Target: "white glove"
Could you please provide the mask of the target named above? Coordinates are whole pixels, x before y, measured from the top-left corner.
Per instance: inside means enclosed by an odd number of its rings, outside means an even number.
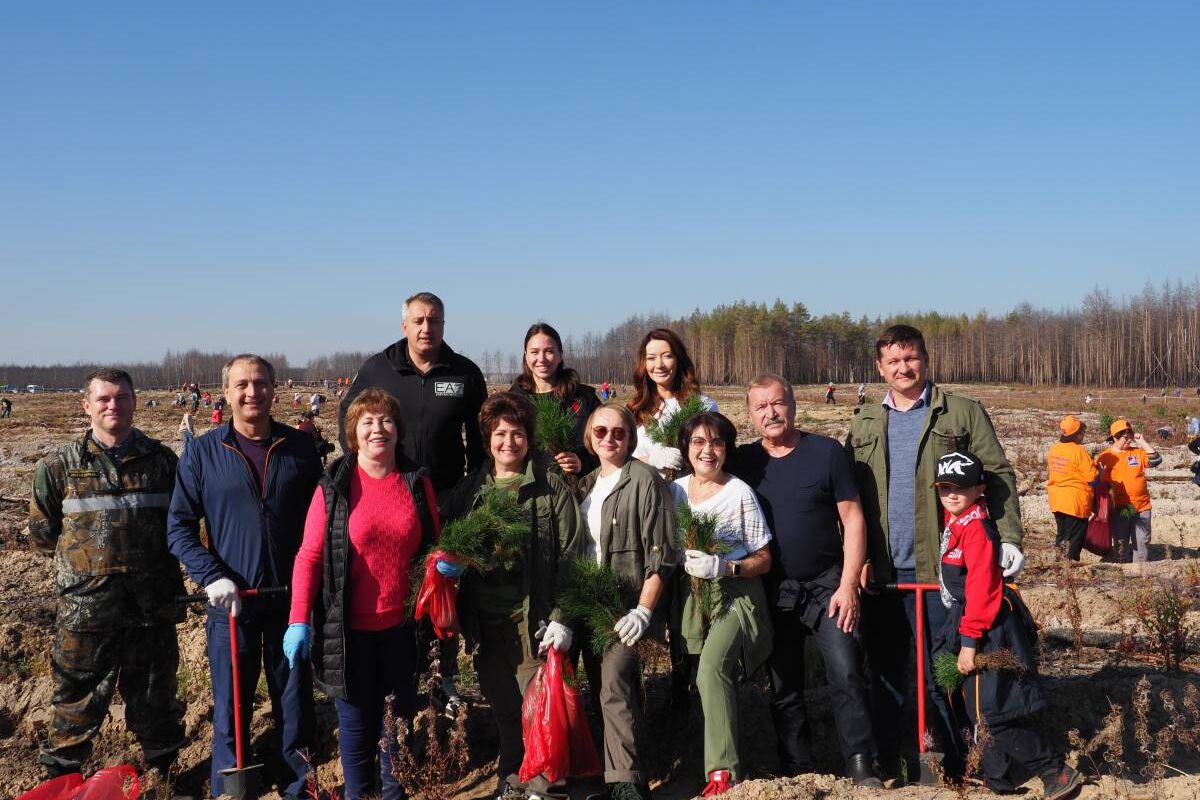
[[[671,469],[672,470],[679,470],[683,468],[684,462],[682,454],[680,450],[673,447],[660,446],[656,448],[652,448],[648,455],[648,461],[649,465],[661,470]]]
[[[650,624],[652,614],[651,610],[639,604],[636,608],[632,609],[615,624],[613,629],[617,634],[621,642],[628,647],[634,646],[645,633]]]
[[[1003,572],[1003,577],[1007,578],[1016,576],[1022,569],[1025,561],[1025,557],[1018,546],[1008,543],[1002,543],[1001,547],[1000,562]]]
[[[231,579],[221,578],[206,586],[205,591],[208,597],[209,604],[214,607],[227,609],[234,617],[240,615],[241,601],[237,585]]]
[[[725,560],[718,555],[706,553],[702,551],[687,549],[685,553],[685,571],[691,576],[703,579],[714,579],[724,574],[725,570]]]
[[[564,654],[569,651],[573,638],[571,629],[556,621],[551,621],[546,627],[538,650],[539,655],[545,652],[552,646]]]

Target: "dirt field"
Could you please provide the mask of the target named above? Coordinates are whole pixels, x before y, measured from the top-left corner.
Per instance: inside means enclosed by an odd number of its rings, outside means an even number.
[[[1017,471],[1026,536],[1027,565],[1020,587],[1044,632],[1043,670],[1051,701],[1044,728],[1095,781],[1084,790],[1083,798],[1161,798],[1172,800],[1200,797],[1200,697],[1199,658],[1185,658],[1180,670],[1166,671],[1150,624],[1180,610],[1189,650],[1200,651],[1200,617],[1192,608],[1200,593],[1200,489],[1190,482],[1192,456],[1183,446],[1181,415],[1200,414],[1200,398],[1153,398],[1143,404],[1136,392],[1094,392],[1101,400],[1085,407],[1080,391],[978,385],[959,389],[985,402]],[[36,751],[47,724],[50,693],[48,651],[55,603],[48,559],[30,551],[21,534],[33,465],[42,454],[85,430],[77,397],[69,395],[14,396],[13,418],[0,420],[0,703],[0,797],[10,797],[37,784]],[[1100,414],[1125,415],[1148,434],[1166,423],[1174,428],[1162,447],[1166,463],[1151,476],[1154,518],[1153,562],[1144,570],[1101,563],[1086,554],[1082,565],[1065,570],[1053,551],[1053,521],[1046,504],[1043,452],[1055,436],[1057,418],[1075,412],[1098,434]],[[742,748],[754,777],[728,795],[732,800],[872,797],[883,793],[857,789],[832,775],[771,780],[777,764],[765,693],[757,682],[742,688]],[[694,796],[702,787],[698,711],[688,721],[671,718],[665,706],[665,669],[661,660],[646,669],[650,743],[648,758],[657,797],[669,800]],[[179,794],[197,794],[205,789],[211,716],[201,617],[193,614],[181,629],[180,695],[187,704],[186,720],[192,744],[183,752],[173,786]],[[471,703],[469,729],[472,750],[467,772],[455,783],[456,797],[483,797],[492,788],[496,746],[488,711],[466,668],[461,683]],[[800,427],[843,438],[853,411],[853,386],[838,389],[839,404],[824,405],[822,387],[800,387],[798,416]],[[143,393],[138,427],[178,448],[179,413],[169,406],[173,393]],[[840,768],[829,710],[816,666],[810,692],[820,767],[832,774]],[[314,756],[323,788],[340,784],[334,711],[323,699],[318,702],[319,741]],[[139,758],[137,746],[125,732],[118,700],[93,759],[97,767]],[[746,439],[752,434],[739,389],[712,392]],[[891,798],[991,796],[985,791],[910,787],[885,793]],[[257,738],[266,734],[265,691],[261,685],[254,730]],[[883,389],[872,385],[870,399],[877,402]],[[1029,797],[1041,797],[1040,785],[1034,780]],[[171,787],[160,787],[154,796],[170,797]],[[295,422],[289,407],[278,418]],[[163,405],[147,409],[151,397]]]

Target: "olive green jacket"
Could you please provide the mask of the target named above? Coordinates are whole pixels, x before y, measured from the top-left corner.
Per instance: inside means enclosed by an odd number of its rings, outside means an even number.
[[[529,458],[524,476],[517,490],[518,503],[530,516],[530,537],[516,570],[521,600],[520,609],[512,614],[520,635],[524,656],[530,657],[537,653],[538,643],[533,636],[542,621],[563,621],[563,616],[556,605],[558,571],[566,559],[581,556],[585,528],[575,498],[561,477],[548,471],[537,456]],[[438,497],[439,515],[449,521],[468,514],[477,504],[483,491],[494,484],[491,461],[487,462]],[[467,572],[460,585],[457,603],[460,621],[469,651],[477,647],[481,622],[479,589],[487,577],[472,570]]]
[[[944,526],[943,511],[933,485],[937,460],[949,451],[969,451],[980,457],[986,474],[986,497],[989,515],[998,528],[1002,541],[1020,546],[1023,536],[1014,471],[1008,461],[988,415],[980,403],[969,398],[948,393],[931,383],[929,401],[930,409],[921,433],[917,459],[916,498],[897,501],[913,505],[917,579],[921,582],[937,582],[941,530]],[[846,447],[851,459],[866,520],[869,557],[876,582],[894,581],[888,526],[888,411],[881,403],[861,407],[852,421]]]
[[[135,428],[121,464],[116,465],[88,433],[39,460],[35,469],[27,532],[35,549],[53,555],[59,597],[57,626],[80,631],[168,624],[183,620],[183,607],[174,601],[184,590],[179,564],[166,548],[166,512],[175,481],[177,458],[173,451]]]
[[[666,581],[678,563],[676,539],[675,504],[667,484],[655,469],[636,459],[630,459],[621,469],[617,482],[602,504],[602,522],[599,537],[600,563],[611,567],[616,575],[626,604],[631,608],[637,605],[644,581],[657,573]],[[582,479],[578,486],[581,499],[590,494],[600,473],[599,467]],[[661,619],[666,602],[660,602],[655,610],[655,622]]]

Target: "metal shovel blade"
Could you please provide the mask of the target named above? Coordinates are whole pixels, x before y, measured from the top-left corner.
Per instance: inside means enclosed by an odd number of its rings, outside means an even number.
[[[252,764],[240,769],[236,767],[221,770],[224,794],[232,796],[236,800],[256,800],[261,786],[263,766],[262,764]]]
[[[943,753],[926,751],[919,753],[919,784],[927,786],[942,786],[944,782],[943,762],[945,757]]]

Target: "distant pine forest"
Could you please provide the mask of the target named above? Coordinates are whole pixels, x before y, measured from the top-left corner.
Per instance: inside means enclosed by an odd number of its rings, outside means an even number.
[[[922,312],[879,318],[851,318],[848,313],[812,316],[804,304],[734,302],[679,318],[654,313],[634,315],[605,332],[566,338],[566,364],[577,369],[585,381],[630,383],[640,340],[651,327],[669,326],[684,338],[703,384],[744,384],[762,372],[780,373],[796,383],[853,383],[876,380],[874,343],[882,329],[901,321],[923,330],[930,351],[932,378],[946,383],[990,382],[1034,385],[1119,386],[1154,388],[1200,385],[1200,278],[1190,284],[1147,288],[1135,297],[1117,300],[1098,288],[1086,295],[1078,308],[1054,311],[1023,304],[1005,315]],[[125,363],[139,387],[171,388],[190,381],[206,385],[219,384],[221,366],[232,354],[169,350],[159,363]],[[309,360],[303,367],[291,365],[286,355],[263,353],[277,368],[278,378],[309,382],[353,376],[369,352],[338,352]],[[89,370],[107,363],[45,366],[0,365],[0,383],[19,389],[33,383],[50,388],[77,388]],[[504,383],[520,370],[519,338],[507,349],[469,353],[493,382]],[[561,327],[563,320],[544,320]],[[454,344],[453,328],[446,339]]]

